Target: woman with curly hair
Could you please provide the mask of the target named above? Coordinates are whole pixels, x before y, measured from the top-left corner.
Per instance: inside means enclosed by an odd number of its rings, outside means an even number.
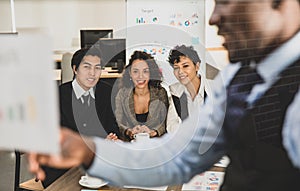
[[[135,51],[131,56],[129,63],[125,68],[125,71],[121,80],[121,88],[118,92],[115,99],[115,113],[117,122],[121,133],[126,139],[131,140],[133,139],[135,134],[140,133],[149,133],[150,137],[157,137],[163,135],[166,131],[166,118],[169,105],[167,93],[165,89],[161,86],[162,76],[158,66],[152,56],[142,51]]]

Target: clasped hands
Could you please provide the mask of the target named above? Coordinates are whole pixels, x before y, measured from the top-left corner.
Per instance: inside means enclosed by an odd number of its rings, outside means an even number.
[[[129,137],[131,138],[129,139],[134,139],[134,135],[140,133],[147,133],[151,136],[149,137],[153,137],[157,136],[157,132],[154,130],[150,129],[145,125],[136,125],[136,126],[132,128],[128,128],[126,131],[126,135]]]

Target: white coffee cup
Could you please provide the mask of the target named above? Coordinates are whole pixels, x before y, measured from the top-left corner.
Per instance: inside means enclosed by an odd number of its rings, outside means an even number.
[[[145,141],[150,140],[150,135],[147,133],[136,133],[138,134],[134,134],[134,138],[136,142],[141,142]]]
[[[103,180],[95,177],[90,177],[92,176],[84,175],[86,176],[82,176],[81,179],[85,184],[92,185],[99,185],[103,183]]]

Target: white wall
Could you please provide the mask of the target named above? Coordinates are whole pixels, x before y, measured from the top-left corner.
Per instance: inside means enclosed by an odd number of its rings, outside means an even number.
[[[220,70],[226,66],[229,63],[227,51],[222,47],[223,41],[223,37],[219,36],[218,37],[217,31],[218,33],[218,28],[215,26],[210,26],[209,23],[209,19],[213,11],[215,4],[213,0],[206,0],[205,9],[206,25],[205,30],[205,37],[206,55],[206,59],[207,63],[216,68]],[[208,69],[207,72],[209,72]]]
[[[2,0],[2,1],[0,0],[0,32],[6,32],[11,31],[11,17],[9,0]]]
[[[207,48],[210,48],[221,47],[223,42],[223,38],[222,37],[217,35],[217,28],[218,27],[209,25],[209,19],[213,11],[215,4],[213,0],[206,0],[205,8],[206,26],[206,34],[205,43]]]
[[[116,31],[126,28],[126,4],[125,0],[15,0],[16,25],[18,33],[30,28],[39,28],[49,33],[52,37],[54,50],[64,50],[75,49],[80,46],[79,40],[80,36],[79,30],[83,28],[111,28]],[[6,32],[11,30],[10,9],[9,0],[0,0],[0,32]],[[125,38],[125,34],[117,34],[120,35],[115,37]]]
[[[116,38],[126,38],[125,30],[126,24],[126,0],[15,0],[15,10],[17,31],[21,33],[24,31],[28,30],[32,31],[32,28],[38,28],[50,34],[53,39],[53,49],[66,51],[67,50],[75,50],[79,48],[80,44],[79,40],[80,36],[80,29],[85,28],[111,28],[115,31],[114,36]],[[209,18],[214,6],[214,0],[205,0],[206,11],[205,44],[209,51],[207,53],[208,62],[219,69],[223,68],[228,61],[227,56],[227,52],[221,48],[222,38],[217,35],[217,28],[209,26],[208,21]],[[0,0],[0,32],[7,32],[11,31],[11,23],[10,0]]]

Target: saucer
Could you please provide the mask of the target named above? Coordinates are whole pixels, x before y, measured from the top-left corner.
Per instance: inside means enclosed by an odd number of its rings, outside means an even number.
[[[98,181],[95,183],[90,183],[89,184],[88,179],[81,179],[79,180],[79,184],[84,187],[91,188],[99,188],[103,186],[108,184],[109,183],[101,179],[99,179],[97,178]],[[92,179],[96,179],[96,178],[92,177]]]

